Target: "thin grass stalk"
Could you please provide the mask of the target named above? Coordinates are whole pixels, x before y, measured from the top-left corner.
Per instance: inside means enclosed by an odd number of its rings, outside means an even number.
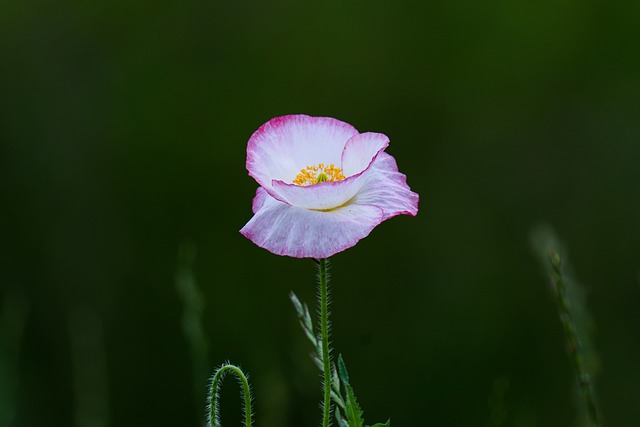
[[[578,335],[572,313],[566,287],[565,278],[562,272],[562,264],[560,256],[557,251],[553,251],[549,257],[550,264],[552,268],[551,275],[552,282],[556,295],[556,300],[560,316],[567,342],[568,353],[572,364],[575,370],[581,395],[585,403],[589,427],[601,427],[601,423],[599,414],[595,400],[590,374],[585,367],[583,347]]]

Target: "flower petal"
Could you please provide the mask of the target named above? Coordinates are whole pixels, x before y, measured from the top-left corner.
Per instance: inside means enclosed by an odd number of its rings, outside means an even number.
[[[311,210],[288,205],[273,198],[264,192],[265,198],[257,213],[239,232],[259,246],[275,254],[301,258],[326,258],[353,246],[360,240],[368,235],[374,227],[383,220],[383,211],[375,206],[363,205],[350,205],[326,212]]]
[[[336,208],[344,204],[356,195],[356,194],[364,184],[366,179],[365,174],[362,173],[355,176],[352,176],[340,181],[326,182],[308,186],[300,186],[275,180],[272,183],[274,195],[277,199],[294,206],[308,209],[321,210],[326,210]]]
[[[265,202],[267,197],[268,197],[268,193],[262,187],[258,187],[256,191],[256,195],[252,201],[252,210],[254,214],[258,212],[261,209]]]
[[[404,214],[415,216],[418,211],[418,207],[419,195],[411,190],[406,182],[406,176],[399,172],[394,158],[388,154],[383,152],[378,155],[366,174],[367,180],[351,202],[354,204],[364,204],[377,206],[383,210],[383,221],[397,215]]]
[[[284,182],[291,183],[298,173],[307,166],[322,163],[339,165],[345,144],[353,136],[359,133],[353,126],[336,119],[325,117],[312,117],[304,115],[289,115],[272,119],[260,127],[251,137],[248,143],[246,167],[252,177],[271,194],[272,180],[279,180]]]
[[[384,150],[389,144],[389,139],[386,135],[379,133],[368,132],[355,135],[348,140],[344,148],[341,159],[341,165],[344,176],[349,176],[357,174],[367,169],[378,153]]]
[[[388,146],[389,140],[384,134],[370,132],[355,135],[346,142],[342,155],[341,164],[351,172],[343,173],[348,177],[342,181],[326,182],[308,186],[300,186],[284,182],[280,180],[273,180],[271,195],[279,200],[294,206],[318,210],[326,210],[336,208],[346,203],[356,195],[365,182],[366,171],[379,153]]]

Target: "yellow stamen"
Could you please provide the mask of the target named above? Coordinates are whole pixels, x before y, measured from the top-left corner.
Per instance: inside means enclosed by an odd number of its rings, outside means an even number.
[[[323,182],[333,182],[345,179],[340,167],[336,167],[334,164],[326,165],[322,163],[312,166],[308,166],[304,169],[301,169],[299,174],[294,178],[293,183],[300,186],[314,185]]]

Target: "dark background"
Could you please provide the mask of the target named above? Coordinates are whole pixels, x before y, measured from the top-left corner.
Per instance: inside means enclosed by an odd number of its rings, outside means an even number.
[[[252,132],[273,116],[296,113],[337,117],[364,131],[385,132],[391,139],[389,150],[421,199],[418,217],[397,217],[376,228],[368,238],[332,259],[334,348],[344,355],[368,424],[391,418],[394,426],[572,426],[577,416],[574,381],[548,281],[530,246],[531,229],[541,222],[551,224],[565,244],[577,279],[583,284],[596,354],[596,387],[607,426],[640,426],[640,283],[640,49],[640,2],[563,0],[529,2],[299,1],[67,2],[4,0],[0,8],[0,173],[1,311],[0,414],[10,426],[200,426],[205,409],[205,383],[215,367],[229,358],[252,374],[258,427],[312,426],[319,422],[320,381],[287,295],[290,289],[313,304],[315,267],[311,261],[275,256],[255,246],[237,232],[251,217],[250,203],[257,185],[244,168],[246,143]],[[230,380],[223,388],[224,425],[240,425],[237,385]],[[195,279],[201,295],[185,306],[179,277]],[[201,341],[189,339],[182,325],[202,302],[202,320],[188,326]]]

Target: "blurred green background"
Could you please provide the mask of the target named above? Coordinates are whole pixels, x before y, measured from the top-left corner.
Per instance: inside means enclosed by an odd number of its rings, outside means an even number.
[[[251,216],[250,203],[257,185],[244,170],[246,141],[261,124],[275,116],[294,113],[334,116],[362,130],[383,132],[391,138],[389,150],[421,199],[419,216],[392,218],[352,249],[333,257],[333,343],[346,359],[353,384],[370,424],[391,417],[394,426],[572,426],[576,418],[574,382],[548,280],[531,250],[530,230],[541,221],[552,225],[567,246],[576,277],[584,286],[598,361],[596,387],[607,426],[640,426],[640,290],[640,25],[640,2],[555,0],[538,2],[286,1],[82,2],[3,0],[0,10],[0,227],[2,247],[0,290],[0,415],[9,426],[201,426],[207,376],[227,358],[252,373],[258,427],[315,426],[319,421],[320,381],[287,295],[291,289],[311,305],[315,295],[313,262],[270,255],[237,233]],[[238,387],[230,379],[223,389],[223,424],[240,425]]]

